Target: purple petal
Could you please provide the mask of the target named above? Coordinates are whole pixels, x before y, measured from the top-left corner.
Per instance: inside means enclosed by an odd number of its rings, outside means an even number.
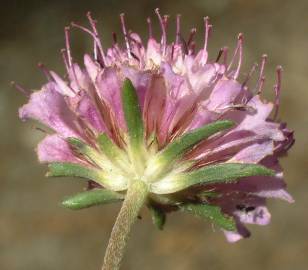
[[[239,210],[234,212],[234,214],[238,217],[240,222],[248,224],[267,225],[269,224],[271,219],[271,215],[268,210],[265,206],[257,206],[254,210],[250,211],[241,211]]]

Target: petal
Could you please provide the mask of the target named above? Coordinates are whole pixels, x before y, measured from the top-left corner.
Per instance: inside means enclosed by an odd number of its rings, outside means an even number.
[[[85,91],[81,90],[76,97],[70,100],[71,104],[72,107],[73,105],[74,110],[82,120],[89,124],[90,124],[94,131],[98,133],[106,132],[107,129],[105,124],[98,110],[90,96]]]
[[[258,206],[252,211],[247,212],[245,211],[236,211],[234,214],[238,217],[240,222],[248,224],[267,225],[269,224],[271,219],[271,215],[268,210],[265,206]]]
[[[69,71],[70,85],[71,88],[75,90],[73,91],[77,93],[82,89],[84,90],[88,89],[87,90],[91,89],[91,80],[87,72],[87,71],[81,69],[79,65],[75,63],[73,63],[73,64]]]
[[[55,83],[49,83],[43,86],[42,90],[33,93],[30,98],[29,102],[19,109],[19,117],[23,120],[34,119],[49,127],[60,134],[64,137],[80,137],[79,133],[75,124],[74,123],[75,119],[75,115],[71,112],[66,103],[64,98],[61,94],[57,92]]]
[[[85,54],[84,59],[84,64],[87,71],[88,75],[91,79],[93,84],[97,81],[96,80],[98,74],[100,70],[100,68],[98,64],[92,60],[92,58],[87,54]]]
[[[223,231],[228,242],[233,243],[234,243],[244,238],[246,238],[250,237],[251,234],[249,230],[242,224],[238,222],[237,225],[237,231],[229,231],[223,230]]]
[[[279,129],[279,124],[267,121],[268,118],[273,108],[273,103],[265,103],[261,101],[260,96],[254,96],[246,105],[255,109],[255,113],[249,113],[245,112],[245,115],[243,119],[239,124],[235,130],[249,130],[253,131],[257,135],[277,141],[283,141],[285,138],[283,134]]]
[[[130,79],[134,86],[136,90],[139,100],[139,102],[142,112],[143,110],[145,98],[146,93],[150,86],[152,75],[150,72],[143,72],[133,67],[129,67],[123,66],[122,70],[124,77]]]
[[[234,163],[232,162],[251,163],[257,163],[267,156],[272,155],[274,150],[274,145],[272,141],[266,141],[259,143],[255,143],[245,148],[240,151],[227,162],[229,162]]]
[[[262,190],[257,192],[251,193],[253,194],[260,197],[269,198],[281,199],[286,201],[290,203],[294,203],[295,201],[293,198],[285,189],[281,188],[280,189],[272,190]]]
[[[116,68],[106,67],[100,73],[97,78],[96,84],[97,84],[99,95],[102,100],[106,101],[112,111],[116,116],[118,123],[120,127],[125,128],[124,114],[122,108],[121,100],[121,96],[122,82],[117,73]]]
[[[66,141],[62,138],[60,136],[53,134],[55,135],[51,135],[47,136],[38,144],[37,149],[38,158],[41,163],[66,162],[73,163],[81,163],[81,161],[76,157]]]
[[[161,124],[162,114],[161,112],[163,112],[166,98],[167,92],[164,79],[161,75],[156,75],[152,77],[149,88],[146,92],[146,94],[144,103],[143,118],[146,123],[147,134],[152,134],[153,132],[157,133],[158,128]]]
[[[209,98],[208,104],[206,105],[209,110],[214,111],[218,111],[223,109],[227,106],[232,104],[241,91],[242,87],[237,81],[224,78],[224,79],[219,80],[215,87],[214,88]]]
[[[159,66],[161,62],[162,58],[162,56],[160,50],[160,45],[155,39],[151,38],[150,38],[147,45],[146,56],[147,61],[147,66],[152,67],[153,67],[153,65]]]
[[[76,96],[75,95],[74,91],[65,83],[63,79],[54,72],[52,71],[50,71],[50,74],[54,80],[56,84],[57,85],[53,88],[61,94],[65,96],[72,97]]]
[[[232,106],[235,100],[240,93],[242,89],[242,87],[237,81],[224,78],[219,80],[216,84],[214,88],[207,98],[199,104],[198,110],[195,115],[190,126],[190,129],[194,129],[199,127],[210,122],[215,121],[219,118],[219,116],[223,114],[228,106]],[[219,71],[219,66],[215,67],[217,74]]]

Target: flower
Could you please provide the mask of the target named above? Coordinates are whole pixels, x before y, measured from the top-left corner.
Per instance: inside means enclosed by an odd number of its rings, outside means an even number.
[[[205,39],[203,49],[196,51],[193,28],[187,42],[183,38],[180,31],[180,16],[177,17],[176,40],[169,44],[167,40],[167,16],[161,16],[157,8],[156,12],[162,29],[161,41],[157,41],[153,36],[149,19],[149,37],[146,47],[138,35],[126,30],[124,15],[120,15],[125,44],[124,48],[118,43],[115,34],[113,46],[105,51],[99,38],[96,23],[88,12],[90,29],[74,23],[70,27],[82,29],[93,38],[94,46],[93,55],[84,54],[84,66],[78,65],[71,56],[69,27],[65,28],[66,48],[62,53],[67,72],[66,79],[40,65],[49,80],[41,89],[31,94],[29,102],[20,108],[19,115],[22,120],[35,119],[52,130],[38,145],[37,152],[40,163],[49,163],[49,176],[75,176],[88,179],[88,190],[66,199],[62,205],[72,209],[79,209],[98,204],[123,200],[127,189],[135,180],[145,183],[149,191],[147,205],[152,212],[154,221],[158,227],[162,229],[166,213],[179,210],[209,219],[223,230],[228,240],[233,242],[250,235],[244,224],[267,225],[270,221],[271,216],[266,206],[266,198],[278,198],[293,203],[291,195],[286,191],[283,173],[278,161],[281,156],[285,155],[294,142],[293,133],[282,123],[277,121],[281,83],[281,67],[277,67],[277,83],[274,87],[276,95],[274,102],[267,102],[261,97],[265,82],[264,71],[266,56],[262,57],[257,83],[252,88],[247,84],[256,69],[254,65],[245,80],[238,82],[242,60],[243,35],[239,34],[236,48],[231,60],[227,60],[227,48],[221,49],[216,61],[209,60],[207,47],[211,26],[205,17]]]

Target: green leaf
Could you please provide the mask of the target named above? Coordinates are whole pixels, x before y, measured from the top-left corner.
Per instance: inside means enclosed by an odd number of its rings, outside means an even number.
[[[168,176],[160,181],[152,184],[151,187],[151,191],[158,194],[164,194],[173,193],[187,188],[194,185],[199,184],[203,184],[224,183],[236,181],[240,178],[244,177],[255,176],[274,176],[276,172],[272,170],[260,165],[252,164],[230,163],[221,163],[223,164],[212,165],[201,168],[201,169],[185,173],[182,173],[175,175]]]
[[[159,154],[169,161],[180,158],[186,151],[191,149],[195,145],[214,134],[224,130],[230,128],[234,125],[234,122],[227,120],[217,121],[213,123],[209,124],[185,134],[180,137],[176,139],[171,143]]]
[[[67,198],[66,199],[62,201],[62,205],[67,208],[74,210],[77,210],[97,205],[111,203],[120,201],[124,199],[124,195],[105,189],[96,189],[94,190],[82,192]]]
[[[123,109],[128,131],[130,142],[133,148],[142,144],[144,140],[144,130],[141,111],[137,94],[135,89],[132,83],[129,79],[125,79],[123,84],[122,95],[122,101]]]
[[[71,163],[52,163],[48,165],[49,171],[47,174],[48,177],[58,177],[62,176],[79,177],[92,180],[96,182],[100,182],[101,180],[101,176],[98,170],[97,170],[93,168],[88,168],[77,164]]]
[[[220,208],[221,207],[205,204],[186,204],[179,207],[183,212],[187,212],[192,214],[203,219],[208,219],[212,222],[217,225],[221,228],[230,231],[235,231],[236,229],[236,225],[234,220],[233,217],[223,214]]]
[[[166,215],[162,210],[157,207],[152,205],[148,205],[148,207],[151,213],[152,217],[153,224],[160,230],[163,230],[166,220]]]

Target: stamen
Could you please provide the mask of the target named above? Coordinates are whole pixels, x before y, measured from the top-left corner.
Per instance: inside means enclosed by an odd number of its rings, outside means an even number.
[[[262,92],[265,81],[265,76],[264,76],[260,79],[259,84],[259,86],[257,91],[257,95],[260,95]]]
[[[184,56],[188,54],[188,47],[186,42],[182,36],[180,36],[180,39],[182,51],[182,56],[184,59]]]
[[[33,126],[31,127],[38,131],[42,132],[44,134],[48,134],[47,130],[46,130],[41,127]]]
[[[131,58],[132,57],[131,53],[131,49],[127,33],[125,22],[125,16],[123,12],[121,15],[120,13],[120,18],[121,22],[122,30],[124,37],[126,46],[127,54],[128,54],[128,58]]]
[[[174,54],[174,49],[175,45],[174,42],[172,42],[171,47],[171,62],[173,60]]]
[[[65,69],[66,67],[67,72],[69,72],[69,67],[68,62],[66,48],[65,50],[64,48],[60,50],[61,55],[64,63],[65,65]]]
[[[265,54],[263,54],[262,57],[260,69],[260,73],[259,78],[262,78],[263,76],[265,66],[267,59],[267,55]]]
[[[158,8],[156,8],[155,11],[156,15],[157,14],[160,24],[162,32],[161,44],[162,48],[162,53],[164,57],[166,53],[167,40],[166,27],[165,17],[164,15],[164,20],[161,16]]]
[[[180,41],[180,34],[181,36],[180,31],[180,24],[181,16],[179,13],[176,18],[176,44],[178,45]]]
[[[70,27],[66,27],[64,28],[65,32],[65,37],[66,51],[67,55],[68,65],[70,68],[72,65],[72,58],[71,54],[70,41],[70,34],[69,36]]]
[[[197,29],[196,31],[196,28],[192,28],[190,31],[190,34],[187,42],[187,46],[190,47],[191,43],[194,41],[194,37],[196,33]]]
[[[224,66],[227,66],[228,52],[229,48],[228,50],[228,47],[224,47],[223,50],[223,54],[222,52],[223,56],[223,62]]]
[[[30,97],[31,93],[31,91],[25,88],[19,84],[13,81],[10,82],[12,83],[10,83],[12,87],[13,87],[17,90],[23,94],[28,98]]]
[[[149,39],[152,39],[153,37],[152,23],[150,18],[148,16],[147,21],[148,25]]]
[[[233,79],[236,80],[239,74],[240,69],[242,62],[242,57],[243,39],[243,35],[241,32],[238,36],[238,40],[236,49],[235,50],[232,58],[227,69],[228,72],[230,70],[236,57],[238,53],[239,55],[238,65],[236,70],[233,76]]]
[[[264,73],[265,65],[267,61],[267,56],[268,55],[264,54],[263,53],[260,67],[260,71],[258,81],[256,85],[256,89],[258,89],[257,92],[259,95],[262,91],[262,89],[264,84],[265,78]]]
[[[209,24],[209,18],[208,16],[204,18],[205,35],[204,40],[204,45],[202,57],[202,64],[205,64],[207,61],[208,54],[207,53],[207,49],[208,41],[211,29],[212,29],[212,25]]]
[[[96,25],[97,22],[93,19],[90,12],[88,12],[87,15],[89,21],[92,28],[94,35],[95,33],[96,39],[94,41],[94,54],[95,60],[98,60],[97,53],[97,48],[99,49],[101,56],[102,59],[105,64],[105,55],[102,44],[101,45],[101,40],[100,40]]]
[[[112,35],[113,45],[117,44],[117,34],[114,32],[112,32]]]
[[[70,41],[70,34],[69,36],[70,27],[65,27],[65,39],[66,43],[67,63],[68,68],[67,70],[68,74],[70,73],[70,69],[72,70],[74,78],[75,78],[76,82],[78,82],[77,77],[76,75],[74,66],[72,62],[73,62],[71,54]],[[53,79],[52,75],[51,76]],[[65,60],[64,62],[66,62]]]
[[[277,66],[276,70],[277,82],[275,86],[274,87],[275,95],[274,114],[273,118],[275,121],[278,115],[280,102],[281,85],[282,75],[282,68],[281,66]]]
[[[68,74],[72,71],[74,78],[78,86],[80,87],[80,86],[78,82],[77,76],[76,74],[74,65],[73,64],[70,68],[69,66],[66,54],[66,49],[62,49],[61,52],[64,63]],[[49,71],[48,70],[49,77],[50,75],[50,80],[53,80],[53,77],[51,76]]]
[[[38,68],[41,70],[48,80],[48,81],[52,81],[52,78],[49,71],[44,64],[40,63],[38,63]],[[67,66],[67,62],[65,65]]]
[[[218,63],[223,53],[223,49],[222,47],[219,51],[216,59],[215,62]]]
[[[92,31],[87,28],[73,22],[71,22],[71,26],[76,28],[80,29],[85,32],[92,36],[92,37],[95,41],[97,45],[101,55],[102,55],[103,58],[104,54],[103,49],[102,47],[99,39]],[[100,63],[104,66],[105,64],[105,62]],[[101,60],[104,61],[104,59]]]
[[[245,79],[242,84],[242,87],[245,87],[249,80],[252,76],[258,66],[258,63],[254,63],[251,69],[247,75]]]
[[[242,62],[243,45],[243,35],[241,32],[238,37],[238,41],[239,55],[238,65],[235,73],[233,77],[234,81],[235,80],[238,78]]]
[[[194,55],[195,54],[196,44],[194,41],[192,41],[189,47],[188,55],[189,54],[190,55]]]

